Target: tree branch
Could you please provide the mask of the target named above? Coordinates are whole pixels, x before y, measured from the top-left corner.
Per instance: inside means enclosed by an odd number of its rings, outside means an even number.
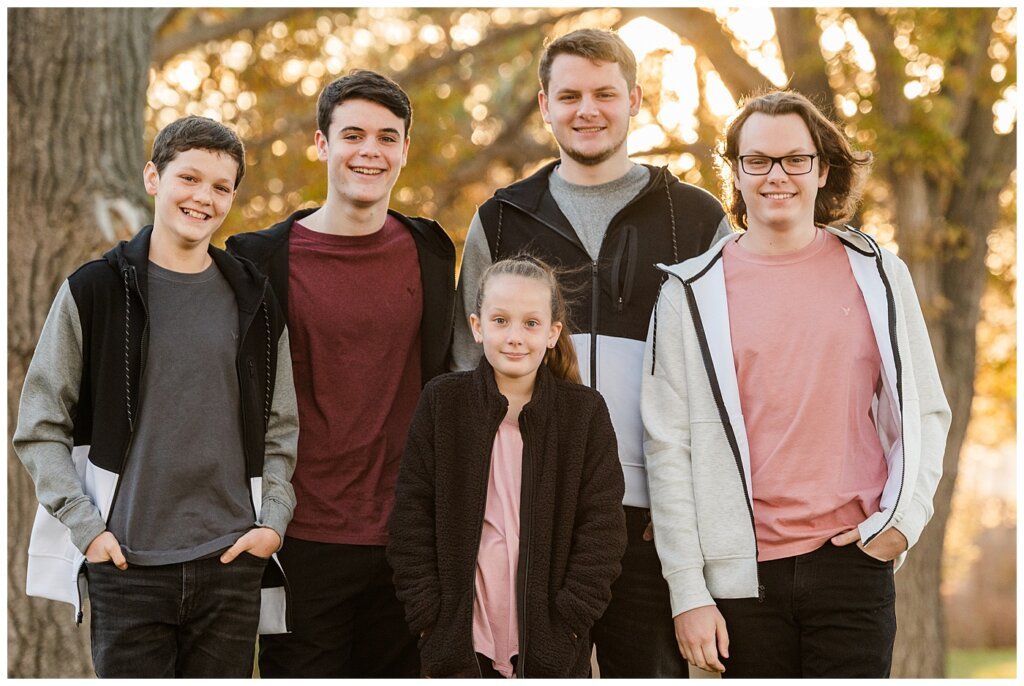
[[[818,40],[820,33],[816,22],[817,10],[813,8],[776,8],[772,10],[777,30],[777,38],[786,72],[789,77],[789,86],[805,95],[820,106],[827,115],[834,114],[834,92],[829,83],[827,76],[826,63],[822,55]]]
[[[709,59],[733,94],[739,96],[757,91],[771,85],[769,80],[735,51],[726,29],[721,26],[713,14],[698,8],[645,8],[641,9],[622,9],[620,25],[640,16],[655,20],[671,30]]]
[[[213,23],[204,22],[200,13],[193,14],[188,25],[184,28],[156,38],[153,45],[153,63],[158,68],[175,56],[205,42],[224,39],[245,30],[258,30],[272,22],[283,20],[310,10],[302,8],[268,8],[266,9],[245,9],[235,12],[227,19]],[[162,27],[167,26],[178,13],[173,13],[164,20]]]

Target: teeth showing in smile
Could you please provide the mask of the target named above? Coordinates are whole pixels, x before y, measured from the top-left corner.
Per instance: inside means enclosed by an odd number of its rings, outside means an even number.
[[[790,193],[765,193],[763,196],[770,199],[781,200],[787,199],[792,197],[796,194]]]
[[[182,208],[182,212],[188,216],[202,220],[206,220],[210,216],[194,210]]]
[[[377,175],[382,174],[384,170],[380,169],[369,168],[361,167],[353,167],[352,170],[357,173],[361,174],[372,175]]]
[[[603,127],[577,127],[575,130],[582,133],[595,133],[603,130]]]

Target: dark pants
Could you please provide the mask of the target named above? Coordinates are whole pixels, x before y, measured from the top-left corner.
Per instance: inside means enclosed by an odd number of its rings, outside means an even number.
[[[654,541],[643,541],[643,532],[651,520],[649,510],[626,506],[625,510],[628,539],[627,549],[622,562],[622,574],[611,586],[612,599],[604,615],[594,626],[591,635],[596,647],[601,678],[684,678],[688,676],[687,664],[680,654],[675,638],[668,585],[664,579]]]
[[[392,579],[393,573],[385,558],[385,547],[320,543],[286,537],[278,556],[289,582],[289,611],[293,633],[261,636],[259,665],[261,677],[411,677],[419,677],[419,655],[414,636],[406,625],[403,607],[396,597]]]
[[[759,580],[765,591],[763,602],[753,598],[716,601],[728,627],[730,658],[722,660],[727,678],[759,677],[768,678],[885,678],[889,676],[896,626],[893,563],[874,560],[854,544],[838,547],[828,542],[811,553],[758,563]]]
[[[142,678],[251,677],[260,608],[260,583],[267,561],[244,553],[229,564],[222,564],[217,556],[183,563],[150,567],[131,565],[125,570],[119,570],[110,562],[86,565],[91,611],[91,645],[95,671],[100,678]]]

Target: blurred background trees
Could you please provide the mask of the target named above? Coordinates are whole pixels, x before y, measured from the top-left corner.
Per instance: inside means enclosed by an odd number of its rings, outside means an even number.
[[[817,100],[877,161],[857,223],[899,252],[912,269],[954,418],[933,521],[900,574],[895,676],[942,676],[947,641],[1014,645],[1015,505],[1013,458],[1016,391],[1015,291],[1016,277],[1016,12],[1013,8],[943,9],[572,9],[472,8],[205,9],[13,9],[8,14],[8,421],[13,433],[21,382],[52,297],[71,270],[148,221],[149,203],[138,180],[156,130],[185,113],[203,114],[233,125],[246,142],[248,171],[217,244],[231,233],[262,228],[325,196],[325,176],[313,150],[316,96],[326,83],[354,68],[371,68],[392,75],[409,93],[415,108],[409,163],[396,185],[392,206],[409,214],[436,217],[460,247],[473,212],[498,187],[509,184],[558,154],[536,110],[536,62],[545,38],[585,26],[617,28],[637,54],[645,100],[627,144],[636,160],[666,165],[681,178],[718,193],[713,141],[740,97],[759,89],[790,85]],[[86,627],[73,628],[69,606],[24,598],[25,557],[34,499],[26,473],[10,452],[8,471],[8,667],[10,676],[73,676],[91,674]],[[956,489],[959,465],[968,466],[961,488]]]

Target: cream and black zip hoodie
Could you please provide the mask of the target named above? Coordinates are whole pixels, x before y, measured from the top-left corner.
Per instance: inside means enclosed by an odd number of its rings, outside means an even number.
[[[701,606],[713,605],[715,598],[758,597],[757,548],[754,527],[749,452],[732,353],[722,254],[723,247],[738,234],[722,239],[705,254],[672,267],[658,265],[668,275],[651,320],[645,353],[641,406],[645,432],[644,449],[657,548],[670,589],[673,616]],[[858,526],[864,545],[889,527],[896,527],[913,547],[933,512],[932,500],[940,477],[950,412],[942,389],[923,316],[908,269],[899,258],[856,229],[827,227],[844,245],[855,278],[864,297],[882,361],[882,385],[872,408],[888,468],[888,477],[881,495],[880,508]]]

